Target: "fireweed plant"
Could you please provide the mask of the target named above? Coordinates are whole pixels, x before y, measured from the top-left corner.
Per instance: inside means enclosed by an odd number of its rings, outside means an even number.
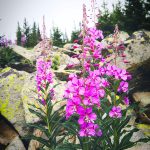
[[[103,38],[103,34],[101,30],[97,30],[96,26],[88,27],[89,22],[88,17],[86,13],[86,7],[87,6],[83,5],[83,30],[80,35],[83,37],[82,53],[80,56],[82,63],[82,68],[81,75],[70,74],[64,96],[67,100],[66,109],[66,121],[65,125],[69,132],[67,133],[77,136],[79,141],[80,148],[84,150],[123,150],[134,146],[137,142],[148,141],[148,139],[141,139],[135,142],[130,141],[133,133],[138,131],[138,129],[132,127],[128,124],[130,120],[130,115],[126,112],[133,107],[129,103],[128,93],[128,82],[131,78],[131,75],[124,69],[117,67],[116,61],[116,57],[124,54],[122,46],[118,46],[116,41],[117,37],[118,28],[116,25],[114,36],[115,41],[113,47],[115,56],[113,57],[107,56],[103,56],[102,52],[104,48],[102,42],[100,42]],[[94,3],[96,1],[92,0],[92,12],[96,13],[95,12]],[[92,22],[95,24],[96,19],[94,15]]]
[[[28,137],[38,141],[43,145],[41,149],[46,147],[51,150],[75,150],[79,149],[86,150],[123,150],[133,146],[138,142],[147,142],[149,138],[141,139],[133,143],[131,140],[133,133],[139,130],[129,125],[130,117],[128,110],[132,108],[128,96],[128,82],[131,78],[131,75],[124,69],[117,67],[116,57],[123,57],[124,51],[123,46],[117,45],[118,33],[119,31],[117,25],[114,34],[114,42],[112,45],[114,52],[112,53],[113,57],[111,57],[111,54],[106,55],[104,52],[104,47],[101,41],[103,38],[103,32],[96,29],[96,22],[97,10],[95,6],[95,0],[91,0],[92,11],[92,15],[88,16],[86,12],[86,6],[83,4],[83,29],[79,36],[83,38],[83,44],[81,45],[82,53],[77,57],[81,60],[82,68],[80,75],[74,74],[70,74],[68,83],[64,92],[64,97],[66,100],[66,108],[64,113],[64,106],[60,107],[58,110],[54,111],[55,101],[54,99],[55,95],[55,86],[52,86],[53,82],[53,74],[51,70],[51,66],[52,64],[47,55],[43,56],[37,60],[37,71],[36,78],[38,97],[37,101],[41,104],[39,107],[32,105],[30,112],[38,116],[41,120],[41,124],[39,123],[30,124],[28,125],[43,132],[46,138],[32,136]],[[92,27],[88,27],[90,23],[89,18],[91,18]],[[73,139],[68,138],[73,136]]]
[[[43,149],[47,147],[48,149],[52,150],[56,149],[57,146],[62,143],[65,137],[66,136],[62,135],[62,125],[61,125],[63,118],[63,114],[64,106],[62,106],[56,110],[54,110],[55,105],[59,102],[57,101],[56,103],[54,89],[58,84],[57,84],[53,86],[53,79],[54,75],[51,70],[51,67],[52,63],[48,58],[50,57],[44,56],[43,56],[37,59],[36,67],[37,69],[36,77],[37,89],[38,97],[37,102],[39,102],[35,105],[31,105],[31,108],[29,108],[29,111],[34,114],[40,119],[40,124],[39,122],[35,123],[29,123],[28,126],[40,130],[40,132],[45,136],[38,137],[34,135],[30,135],[24,138],[28,139],[32,139],[36,140],[41,143],[41,148],[39,149]],[[59,138],[59,139],[56,138],[60,137]]]

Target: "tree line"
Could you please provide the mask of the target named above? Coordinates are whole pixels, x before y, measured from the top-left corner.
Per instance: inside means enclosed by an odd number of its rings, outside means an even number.
[[[25,17],[22,29],[20,25],[18,21],[18,25],[16,35],[16,44],[20,46],[26,47],[27,48],[31,48],[38,44],[42,39],[41,33],[38,25],[38,28],[36,22],[34,22],[32,28],[28,25],[27,19]],[[65,43],[69,42],[68,39],[67,35],[66,33],[62,33],[58,27],[53,27],[51,33],[50,32],[50,37],[52,40],[53,41],[53,45],[56,46],[62,47]]]
[[[39,42],[42,40],[40,31],[39,26],[37,26],[36,22],[34,22],[32,27],[32,29],[29,25],[26,18],[24,20],[23,27],[22,29],[18,21],[18,25],[16,35],[16,39],[17,37],[16,43],[17,45],[29,48],[29,47],[33,47]]]
[[[113,11],[111,12],[108,10],[107,3],[106,4],[104,0],[102,7],[103,9],[103,11],[98,21],[98,26],[96,26],[104,31],[104,35],[108,35],[112,33],[116,24],[119,26],[120,30],[128,32],[130,34],[134,32],[135,31],[143,29],[148,30],[150,30],[150,0],[125,0],[125,4],[123,5],[120,0],[116,5],[113,5]]]
[[[102,7],[100,8],[101,12],[101,14],[98,20],[97,28],[103,30],[105,36],[106,36],[113,33],[115,25],[118,24],[120,30],[125,31],[130,34],[134,32],[135,31],[143,29],[148,30],[150,30],[150,0],[125,0],[125,4],[124,5],[118,0],[117,4],[113,5],[112,4],[113,9],[111,12],[108,8],[107,4],[104,0]],[[20,26],[18,22],[17,35],[17,44],[26,47],[34,47],[38,42],[42,40],[40,31],[35,22],[34,21],[33,26],[31,29],[29,26],[26,19],[25,18],[23,26],[23,30]],[[69,41],[66,33],[62,33],[58,27],[53,27],[52,31],[50,35],[50,36],[53,41],[53,45],[55,46],[62,47],[64,44],[69,42],[72,43],[75,41],[79,43],[79,45],[81,40],[80,40],[78,36],[80,32],[80,29],[74,29],[71,34],[71,38]]]

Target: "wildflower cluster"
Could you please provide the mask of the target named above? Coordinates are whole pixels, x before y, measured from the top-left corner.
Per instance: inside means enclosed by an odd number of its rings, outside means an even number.
[[[48,87],[52,82],[53,84],[53,75],[51,71],[51,65],[52,65],[51,61],[47,60],[43,58],[39,58],[37,61],[36,67],[37,69],[36,80],[38,93],[38,97],[41,101],[43,104],[44,106],[45,104],[45,95],[46,93],[44,93],[44,96],[42,90],[44,89],[49,90],[49,91],[44,91],[47,92],[47,94],[50,92],[51,98],[53,97],[54,91],[52,87],[50,90],[48,88]]]
[[[43,50],[43,54],[37,61],[37,71],[36,78],[38,94],[38,100],[43,104],[42,107],[36,109],[28,109],[33,113],[40,117],[45,125],[43,126],[39,124],[34,125],[30,125],[40,130],[45,134],[46,138],[31,136],[42,144],[42,146],[51,149],[79,149],[88,150],[86,149],[94,150],[99,149],[116,150],[118,149],[123,150],[131,147],[135,145],[135,143],[143,141],[147,142],[150,139],[146,138],[142,139],[135,142],[131,142],[131,138],[134,132],[139,131],[135,128],[129,129],[130,125],[128,123],[131,117],[127,115],[127,110],[131,108],[129,105],[129,99],[127,95],[128,91],[128,82],[131,78],[131,75],[124,69],[117,68],[116,57],[120,53],[117,49],[117,44],[114,43],[115,57],[108,56],[104,51],[104,47],[101,42],[103,35],[102,31],[96,29],[96,22],[94,5],[96,0],[91,0],[94,14],[92,17],[95,26],[90,27],[88,26],[89,22],[86,12],[86,6],[83,4],[83,30],[80,35],[82,38],[83,44],[81,45],[82,53],[77,56],[81,61],[82,70],[80,74],[70,74],[68,83],[64,92],[64,98],[66,98],[66,112],[64,115],[64,105],[55,111],[54,106],[51,102],[54,95],[54,88],[57,84],[52,87],[51,88],[53,75],[50,69],[52,64],[48,57],[48,50],[47,52]],[[70,136],[74,138],[78,138],[78,145],[70,140]],[[118,29],[115,30],[114,40],[118,35]]]
[[[2,37],[0,37],[0,47],[7,47],[11,45],[12,45],[12,41],[6,38]]]
[[[103,34],[101,30],[97,30],[95,26],[93,27],[87,27],[88,22],[86,14],[86,9],[84,4],[83,6],[83,14],[84,19],[83,26],[84,28],[80,35],[83,37],[83,42],[82,49],[83,51],[80,57],[82,61],[82,65],[83,69],[82,73],[82,77],[75,74],[70,75],[66,90],[64,96],[67,100],[66,111],[66,119],[70,118],[72,115],[77,114],[78,116],[78,123],[80,127],[79,134],[81,136],[101,136],[102,132],[98,123],[98,118],[95,109],[101,109],[101,100],[105,97],[110,96],[105,92],[113,90],[116,96],[117,91],[121,94],[123,93],[125,94],[128,90],[128,84],[127,80],[131,79],[131,76],[126,70],[118,68],[115,64],[114,66],[111,61],[108,62],[106,57],[103,56],[102,52],[104,47],[100,41],[103,39]],[[108,114],[110,118],[122,118],[122,112],[121,108],[118,103],[114,102],[117,99],[111,99],[111,108]],[[112,86],[115,80],[119,83],[115,92]],[[124,100],[123,104],[129,105],[129,100],[127,96],[124,96]]]

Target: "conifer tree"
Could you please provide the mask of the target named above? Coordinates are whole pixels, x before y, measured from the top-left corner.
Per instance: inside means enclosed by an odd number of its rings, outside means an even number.
[[[53,32],[51,36],[53,41],[53,45],[55,46],[62,47],[63,45],[62,34],[60,30],[59,31],[58,27],[54,27],[53,30]]]
[[[104,1],[102,5],[103,11],[102,13],[101,11],[101,16],[100,16],[98,21],[99,23],[100,24],[96,27],[99,28],[102,30],[103,30],[105,36],[111,34],[112,33],[114,28],[112,24],[112,21],[110,16],[110,12],[109,12],[107,7],[107,3]]]
[[[25,47],[29,47],[30,45],[30,40],[29,42],[30,38],[30,27],[29,27],[26,19],[25,17],[24,22],[23,29],[25,37],[26,37],[26,40]]]
[[[145,4],[143,0],[126,0],[125,3],[125,21],[126,19],[125,24],[126,30],[130,33],[144,28],[144,24],[142,23],[146,22],[146,12],[144,8],[144,4]]]
[[[40,30],[38,25],[37,32],[37,43],[41,41],[42,39]]]
[[[74,30],[73,32],[72,30],[71,37],[71,42],[72,44],[75,40],[79,40],[79,36],[80,32],[79,30]]]
[[[124,25],[125,21],[125,17],[122,7],[121,1],[119,1],[114,5],[113,3],[113,10],[111,14],[110,15],[111,25],[112,23],[113,29],[117,23],[117,25],[118,25],[120,30],[125,30],[125,26]]]
[[[18,24],[16,35],[17,39],[16,44],[20,46],[21,46],[21,36],[22,38],[21,28],[19,24],[19,21]]]
[[[29,38],[30,45],[29,43],[30,47],[34,47],[37,43],[38,39],[37,38],[37,29],[35,21],[33,24],[32,31]]]

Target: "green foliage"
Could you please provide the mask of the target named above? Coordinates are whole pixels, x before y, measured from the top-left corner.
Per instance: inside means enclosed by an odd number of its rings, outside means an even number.
[[[105,98],[101,99],[101,108],[99,109],[95,106],[94,110],[97,115],[97,122],[96,122],[100,127],[102,131],[102,136],[100,137],[79,137],[78,130],[79,132],[79,126],[77,122],[78,118],[78,116],[73,116],[67,121],[63,124],[64,127],[67,131],[67,135],[73,135],[77,137],[79,142],[79,146],[78,144],[74,144],[74,147],[79,147],[75,149],[90,150],[124,150],[128,148],[130,148],[137,144],[139,142],[149,142],[150,138],[146,138],[140,139],[134,142],[130,140],[135,132],[139,131],[138,129],[130,125],[129,124],[129,123],[131,116],[127,114],[128,110],[132,109],[137,105],[131,105],[127,107],[125,107],[122,111],[122,117],[120,118],[111,118],[109,117],[109,113],[111,109],[114,104],[112,103],[114,102],[118,104],[122,104],[123,106],[122,98],[123,100],[123,95],[120,95],[118,100],[117,101],[115,92],[116,93],[119,85],[119,81],[118,81],[111,84],[113,89],[114,89],[114,92],[111,92],[111,90],[107,89]],[[108,99],[108,96],[110,96],[110,99]]]
[[[29,40],[30,36],[30,28],[26,19],[25,17],[23,27],[23,34],[24,34],[26,38],[25,47],[30,47],[30,44],[29,42],[30,38]]]
[[[104,1],[103,6],[102,4],[103,11],[100,17],[99,18],[99,24],[97,27],[103,30],[105,36],[106,36],[113,33],[115,25],[118,24],[120,30],[127,31],[125,32],[131,33],[138,30],[143,29],[150,30],[150,16],[149,11],[150,5],[150,1],[138,0],[125,0],[125,6],[123,7],[120,0],[116,5],[113,5],[113,11],[111,12],[108,10],[107,5]]]
[[[30,34],[29,41],[29,45],[30,47],[34,47],[37,43],[38,42],[37,29],[35,21],[33,24],[32,31]]]
[[[65,138],[66,135],[64,134],[62,134],[63,129],[62,125],[64,110],[64,106],[62,106],[58,109],[55,111],[53,110],[55,106],[59,102],[57,102],[54,104],[52,104],[51,100],[51,96],[49,93],[47,96],[46,91],[48,90],[48,86],[50,85],[47,85],[46,89],[41,89],[42,93],[46,96],[46,103],[45,107],[40,107],[39,105],[38,109],[36,106],[32,105],[31,104],[31,109],[30,107],[29,111],[34,114],[38,117],[39,117],[42,123],[43,124],[36,123],[38,124],[28,124],[28,126],[34,128],[34,129],[38,129],[43,132],[46,137],[47,138],[37,137],[33,135],[29,135],[23,138],[28,139],[32,139],[36,140],[42,144],[42,148],[46,146],[48,148],[51,150],[56,150],[59,145],[63,144],[63,142]],[[39,99],[36,100],[40,102],[38,103],[41,103],[41,100],[37,100]]]
[[[148,2],[141,0],[126,0],[125,5],[125,23],[126,31],[128,31],[130,33],[137,30],[141,29],[145,29],[150,30],[150,22],[149,18],[150,18],[148,10],[144,9],[149,5],[150,8],[150,0],[149,2],[147,1]]]
[[[52,37],[53,45],[55,46],[62,47],[64,45],[62,37],[62,33],[61,32],[58,28],[59,27],[54,27],[53,30],[51,37]]]
[[[42,39],[39,27],[37,29],[37,43],[41,41]]]
[[[37,28],[36,22],[34,22],[32,28],[29,27],[31,26],[29,26],[27,21],[25,17],[23,27],[22,29],[20,26],[18,22],[18,26],[16,34],[17,40],[17,45],[23,46],[27,48],[33,48],[36,44],[42,40],[40,30],[38,26]],[[26,39],[24,42],[23,44],[21,40],[22,36],[24,36]]]
[[[19,24],[19,21],[18,23],[17,32],[16,33],[17,41],[17,45],[21,46],[21,39],[22,33],[21,32],[21,28]]]
[[[55,55],[53,59],[52,60],[52,67],[54,70],[58,70],[58,69],[60,65],[60,56],[59,55]]]
[[[71,36],[71,42],[72,44],[75,40],[79,40],[79,37],[78,37],[80,33],[80,31],[76,30],[77,31],[72,31]]]
[[[123,30],[124,30],[124,13],[121,8],[121,2],[117,1],[119,2],[115,5],[113,5],[113,11],[111,12],[110,13],[107,7],[107,4],[104,2],[102,7],[104,11],[100,17],[99,20],[99,24],[101,24],[97,27],[100,28],[102,30],[103,30],[105,36],[106,36],[113,33],[114,29],[116,24],[118,24],[120,29]]]
[[[4,68],[5,66],[9,66],[14,63],[20,61],[21,61],[22,57],[13,51],[12,48],[8,47],[3,47],[5,48],[0,48],[0,66]]]

